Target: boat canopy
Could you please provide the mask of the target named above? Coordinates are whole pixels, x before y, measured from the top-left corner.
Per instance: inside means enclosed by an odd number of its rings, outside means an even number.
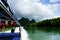
[[[0,19],[11,20],[13,20],[6,11],[2,8],[1,7],[0,5]]]
[[[9,13],[10,14],[9,12],[10,12],[10,9],[8,10],[2,2],[0,2],[0,19],[9,20],[14,20],[10,17]],[[13,15],[12,12],[11,14]]]

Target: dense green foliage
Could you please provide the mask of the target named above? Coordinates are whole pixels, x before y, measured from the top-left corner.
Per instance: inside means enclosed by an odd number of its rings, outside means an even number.
[[[36,22],[33,18],[31,21],[27,18],[22,17],[19,21],[22,27],[23,26],[28,26],[33,23],[37,23]]]
[[[60,25],[60,18],[56,18],[54,19],[50,19],[48,20],[49,19],[45,20],[42,21],[37,23],[37,26],[46,26],[55,27],[55,26],[59,27]]]
[[[60,25],[60,17],[58,18],[52,19],[48,19],[41,21],[37,23],[36,22],[34,19],[30,20],[27,18],[22,17],[19,21],[22,26],[26,26],[35,27],[33,26],[40,27],[57,27],[55,26],[59,27]]]

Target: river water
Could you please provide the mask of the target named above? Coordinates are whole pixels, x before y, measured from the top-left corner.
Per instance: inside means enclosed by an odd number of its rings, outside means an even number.
[[[30,40],[60,40],[60,33],[58,32],[52,32],[54,31],[50,32],[46,32],[42,30],[39,30],[35,28],[36,29],[28,30],[27,29],[28,35]]]
[[[36,30],[34,33],[30,31],[28,34],[29,34],[29,36],[30,40],[60,40],[60,34],[56,33],[47,33],[42,31]]]

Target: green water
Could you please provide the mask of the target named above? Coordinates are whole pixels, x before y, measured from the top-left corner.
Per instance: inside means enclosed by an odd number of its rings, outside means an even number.
[[[43,29],[41,30],[38,29],[34,27],[35,28],[29,28],[29,30],[27,30],[29,37],[30,40],[60,40],[60,35],[59,31],[55,32],[54,31],[46,32],[47,30],[44,31]],[[56,30],[57,30],[57,29],[56,28]]]

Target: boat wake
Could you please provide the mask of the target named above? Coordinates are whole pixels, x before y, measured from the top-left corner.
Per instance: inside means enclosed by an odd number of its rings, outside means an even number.
[[[29,40],[27,31],[22,27],[21,28],[21,39],[24,40]]]

